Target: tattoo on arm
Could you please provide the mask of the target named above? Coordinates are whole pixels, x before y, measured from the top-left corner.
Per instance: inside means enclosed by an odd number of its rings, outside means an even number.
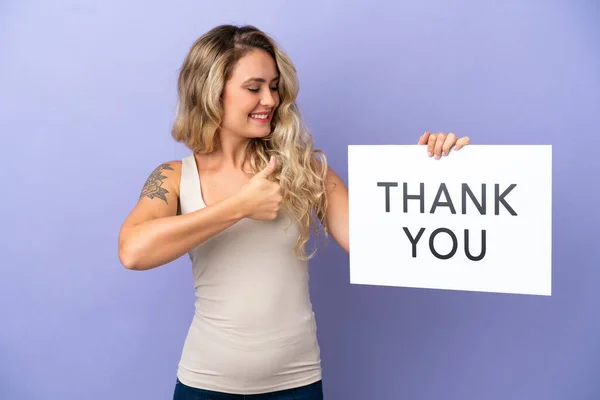
[[[166,189],[162,188],[163,180],[167,178],[166,176],[162,175],[162,170],[169,170],[173,171],[173,168],[168,164],[162,164],[156,168],[150,175],[146,181],[141,192],[140,199],[143,197],[147,197],[151,199],[158,198],[168,203],[165,194],[169,193]]]

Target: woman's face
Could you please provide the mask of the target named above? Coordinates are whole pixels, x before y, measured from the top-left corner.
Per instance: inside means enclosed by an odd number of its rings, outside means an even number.
[[[224,113],[221,134],[230,135],[246,138],[257,138],[264,137],[270,134],[273,115],[279,103],[278,82],[279,78],[275,62],[269,53],[262,50],[253,50],[240,59],[235,66],[231,76],[224,86],[223,105]]]

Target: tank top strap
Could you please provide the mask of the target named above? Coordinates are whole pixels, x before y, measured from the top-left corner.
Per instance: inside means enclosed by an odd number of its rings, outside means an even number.
[[[202,200],[202,195],[196,161],[193,153],[190,155],[182,158],[182,165],[180,185],[180,201],[182,214],[185,214],[193,212],[204,207],[204,204]]]

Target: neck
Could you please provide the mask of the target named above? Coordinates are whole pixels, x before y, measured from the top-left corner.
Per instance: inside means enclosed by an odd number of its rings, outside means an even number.
[[[212,153],[211,157],[214,163],[219,169],[221,168],[238,170],[242,170],[245,160],[246,149],[249,143],[249,139],[237,137],[232,135],[226,135],[220,134],[220,146]]]

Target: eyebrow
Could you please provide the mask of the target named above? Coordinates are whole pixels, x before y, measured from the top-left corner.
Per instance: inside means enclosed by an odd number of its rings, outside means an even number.
[[[250,78],[243,82],[243,84],[254,83],[252,82],[261,83],[266,83],[266,80],[262,78]],[[280,77],[278,76],[274,78],[273,77],[272,81],[276,81],[279,80]]]

